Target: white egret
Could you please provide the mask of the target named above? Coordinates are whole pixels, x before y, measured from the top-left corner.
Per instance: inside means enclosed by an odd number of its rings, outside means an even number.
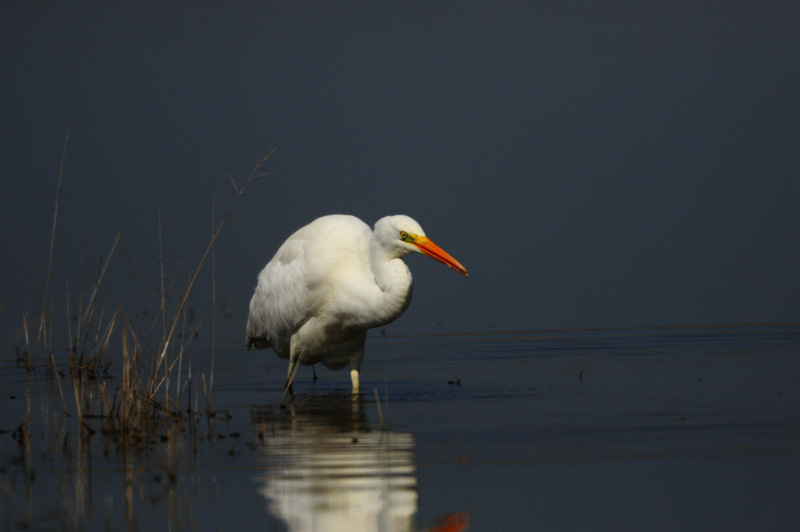
[[[398,318],[410,303],[412,291],[412,276],[402,257],[410,253],[423,253],[467,276],[467,270],[455,259],[426,237],[420,225],[406,215],[387,216],[377,221],[373,230],[358,218],[347,215],[329,215],[317,219],[298,230],[287,239],[258,276],[258,283],[251,301],[246,333],[247,347],[272,348],[279,357],[289,359],[286,387],[289,391],[298,364],[311,365],[320,362],[331,369],[350,368],[353,392],[358,392],[360,368],[368,329],[384,325]]]

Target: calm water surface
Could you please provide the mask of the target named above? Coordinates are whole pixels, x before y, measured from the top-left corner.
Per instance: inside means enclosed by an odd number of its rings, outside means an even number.
[[[213,404],[219,415],[191,430],[185,426],[161,431],[138,448],[119,448],[111,439],[78,427],[71,379],[48,377],[42,369],[34,375],[16,367],[13,358],[0,364],[0,499],[3,529],[366,531],[468,530],[709,530],[794,530],[800,517],[800,326],[749,327],[511,333],[369,339],[359,398],[350,397],[348,373],[319,369],[315,384],[309,367],[300,368],[293,401],[281,400],[286,363],[268,352],[238,351],[216,356]],[[192,356],[193,396],[202,399],[202,377],[209,377],[209,354]],[[30,412],[30,438],[22,444],[13,432]]]

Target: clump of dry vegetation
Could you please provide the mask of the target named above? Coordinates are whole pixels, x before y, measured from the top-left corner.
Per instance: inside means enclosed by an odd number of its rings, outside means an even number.
[[[100,430],[105,435],[113,437],[122,445],[135,445],[173,425],[187,423],[194,429],[199,415],[197,404],[200,391],[197,386],[192,390],[191,370],[184,378],[184,358],[190,351],[199,326],[189,316],[188,302],[199,275],[210,261],[212,276],[212,307],[216,306],[214,250],[217,239],[239,200],[256,180],[267,175],[265,165],[272,152],[261,159],[241,185],[229,177],[236,195],[219,221],[214,222],[210,240],[184,286],[168,301],[168,295],[176,293],[177,276],[169,281],[164,273],[162,246],[160,285],[161,302],[150,324],[142,324],[139,316],[131,317],[122,303],[109,312],[98,300],[98,294],[113,254],[124,245],[122,234],[117,234],[107,255],[101,262],[98,273],[87,298],[80,291],[76,302],[69,302],[69,285],[65,292],[69,360],[58,362],[54,354],[53,329],[58,315],[50,289],[56,229],[66,146],[65,142],[59,175],[41,309],[36,321],[23,314],[25,350],[18,358],[29,372],[44,367],[49,374],[72,379],[75,409],[81,433],[91,435]],[[212,346],[212,359],[209,380],[202,374],[203,410],[208,418],[215,416],[211,407],[214,355]],[[59,388],[65,412],[71,400],[66,398],[59,380]],[[23,435],[27,424],[27,418],[17,430]]]

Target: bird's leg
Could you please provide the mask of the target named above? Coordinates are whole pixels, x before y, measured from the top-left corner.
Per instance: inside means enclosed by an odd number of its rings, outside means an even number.
[[[285,393],[292,395],[292,383],[299,367],[296,361],[290,361],[290,365],[286,380],[285,387]]]
[[[359,394],[359,371],[356,369],[351,369],[350,376],[351,374],[352,388],[352,394]]]
[[[300,358],[302,354],[299,350],[294,336],[290,341],[290,350],[289,365],[285,388],[285,393],[289,395],[293,395],[291,386],[299,366]]]
[[[359,373],[361,362],[363,356],[363,352],[362,355],[354,357],[350,361],[350,366],[351,370],[350,373],[352,384],[352,394],[358,394],[359,392],[360,381],[359,377],[360,377]]]
[[[315,368],[315,364],[313,365],[312,366],[313,378],[313,382],[316,383],[317,379]]]
[[[360,383],[359,374],[361,363],[363,359],[364,349],[364,341],[367,335],[364,335],[359,346],[355,350],[351,356],[349,363],[351,370],[352,392],[354,395],[359,393],[359,389]]]

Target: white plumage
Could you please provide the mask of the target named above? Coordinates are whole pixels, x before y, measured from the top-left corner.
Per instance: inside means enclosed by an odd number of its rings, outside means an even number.
[[[409,306],[412,290],[412,276],[402,257],[410,253],[423,253],[436,259],[465,275],[467,271],[461,264],[427,238],[419,224],[408,216],[400,215],[383,217],[375,224],[374,231],[358,218],[347,215],[332,215],[319,218],[298,230],[286,240],[258,276],[258,283],[250,303],[250,312],[247,325],[247,347],[272,348],[277,355],[290,361],[286,384],[289,389],[298,363],[306,365],[320,362],[334,370],[350,365],[353,392],[359,390],[359,374],[367,331],[395,320]]]

